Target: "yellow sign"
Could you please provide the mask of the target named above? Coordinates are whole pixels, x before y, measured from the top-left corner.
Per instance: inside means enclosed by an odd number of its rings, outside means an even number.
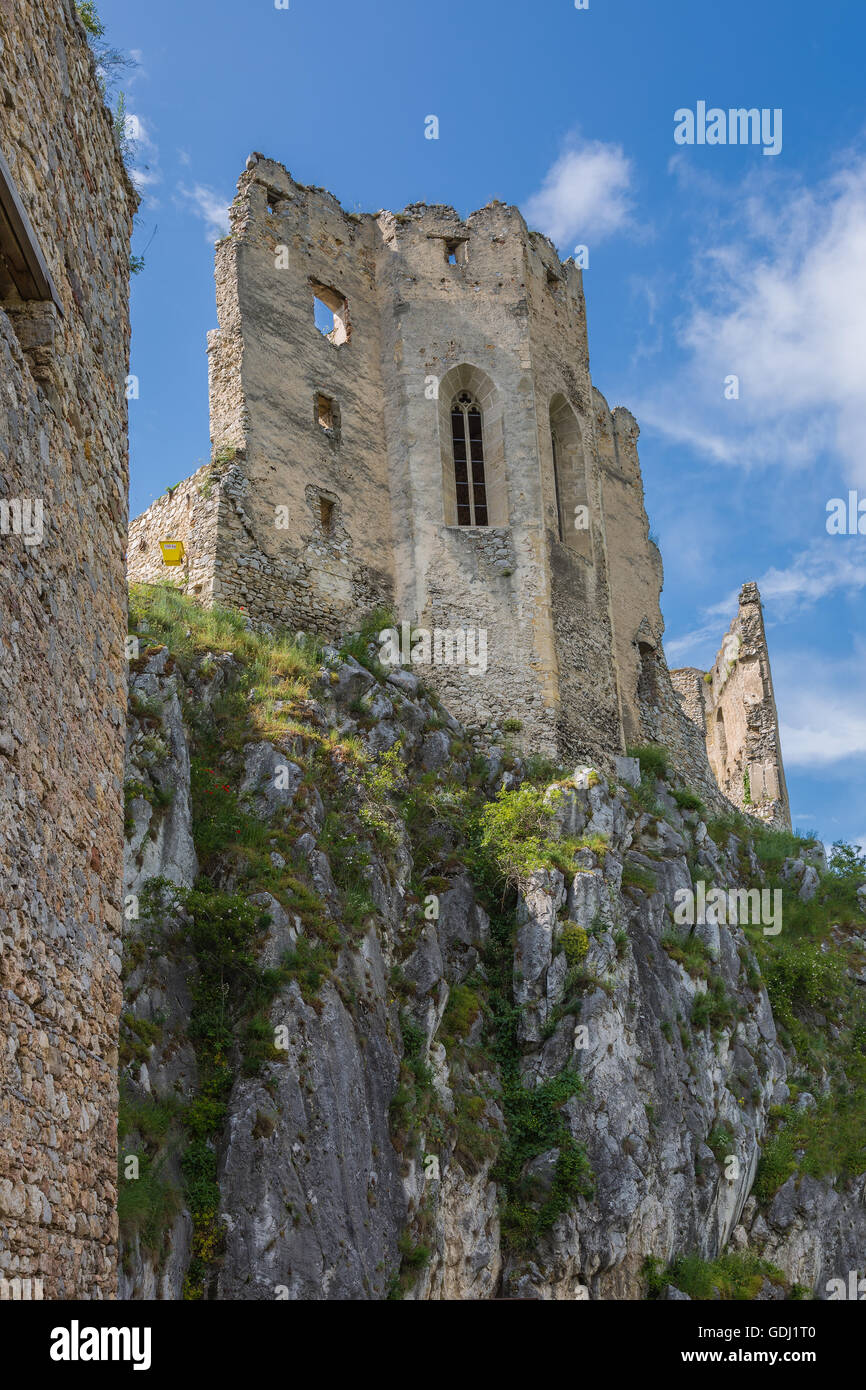
[[[174,540],[165,540],[160,542],[163,555],[163,560],[166,565],[171,566],[178,566],[183,563],[185,556],[185,548],[182,541]]]

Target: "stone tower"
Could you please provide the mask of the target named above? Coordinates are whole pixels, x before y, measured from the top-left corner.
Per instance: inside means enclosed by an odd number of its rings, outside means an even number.
[[[297,185],[281,165],[253,155],[232,210],[232,233],[217,249],[218,329],[209,342],[213,466],[132,525],[130,578],[162,578],[157,533],[171,532],[187,542],[189,590],[246,608],[256,620],[337,633],[379,603],[416,629],[487,633],[487,673],[454,663],[422,672],[467,725],[486,731],[518,726],[525,746],[562,757],[610,760],[638,730],[633,639],[642,620],[660,634],[661,561],[648,533],[633,419],[624,409],[611,412],[590,381],[582,274],[573,261],[561,263],[550,241],[527,226],[518,209],[495,203],[464,220],[450,207],[415,205],[398,214],[347,214],[329,193]],[[484,491],[458,478],[454,428],[462,430],[464,454],[483,456]],[[621,587],[612,595],[611,558],[628,557]],[[332,328],[326,337],[313,320],[317,302]],[[617,680],[617,659],[625,661],[623,691]]]

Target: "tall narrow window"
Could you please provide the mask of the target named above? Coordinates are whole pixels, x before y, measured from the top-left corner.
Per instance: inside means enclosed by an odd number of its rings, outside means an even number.
[[[727,760],[728,752],[724,716],[721,708],[719,708],[716,717],[716,741],[719,757],[723,760]]]
[[[552,446],[553,468],[558,537],[560,542],[564,542],[564,528],[559,467],[559,448],[556,434],[552,433],[551,438]]]
[[[463,392],[454,399],[451,412],[453,453],[458,526],[488,526],[488,515],[484,457],[483,425],[481,410],[469,392]]]

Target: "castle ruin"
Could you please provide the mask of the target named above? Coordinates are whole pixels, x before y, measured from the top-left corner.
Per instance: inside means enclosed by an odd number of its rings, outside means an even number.
[[[715,809],[772,802],[774,822],[788,816],[763,626],[751,620],[743,649],[762,672],[761,737],[745,736],[754,682],[715,671],[711,691],[699,706],[686,676],[672,681],[662,650],[662,558],[649,533],[637,447],[638,425],[627,409],[611,409],[590,378],[583,272],[526,223],[518,209],[495,202],[463,220],[451,207],[413,204],[400,213],[348,214],[328,191],[298,185],[282,164],[252,155],[231,211],[231,233],[216,248],[218,328],[208,340],[213,460],[131,523],[128,572],[132,581],[163,582],[170,577],[200,599],[242,607],[254,622],[338,635],[381,606],[414,631],[486,632],[487,670],[433,662],[423,676],[472,733],[489,740],[515,729],[525,749],[606,766],[628,747],[651,741],[665,744],[680,775]],[[732,733],[727,752],[706,728],[709,708],[723,708]],[[164,568],[160,541],[181,540],[187,556],[182,571]],[[744,803],[741,765],[746,756],[759,773]]]

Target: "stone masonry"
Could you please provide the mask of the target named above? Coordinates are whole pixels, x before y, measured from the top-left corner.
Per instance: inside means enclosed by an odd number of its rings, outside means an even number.
[[[776,706],[760,596],[756,583],[745,583],[740,592],[738,610],[710,672],[705,673],[689,668],[670,673],[685,713],[705,737],[708,756],[716,781],[731,802],[744,811],[778,828],[791,828],[791,814],[782,759]]]
[[[212,462],[131,523],[129,580],[177,583],[206,602],[220,601],[246,610],[252,621],[338,636],[380,606],[414,630],[487,633],[487,673],[456,663],[432,663],[420,673],[481,743],[511,734],[525,750],[606,767],[630,745],[664,742],[679,773],[716,812],[731,809],[708,759],[705,739],[678,699],[663,654],[662,561],[645,512],[636,420],[621,406],[612,411],[591,381],[582,273],[572,260],[561,262],[550,240],[529,229],[518,209],[495,202],[462,220],[450,206],[413,204],[400,213],[347,214],[329,192],[297,184],[283,165],[253,154],[231,211],[231,233],[216,248],[218,328],[209,338]],[[481,417],[487,512],[460,516],[452,414],[461,401]],[[182,539],[188,559],[177,571],[163,565],[160,540]]]
[[[137,200],[121,159],[84,30],[71,0],[0,0],[0,492],[0,1279],[40,1281],[45,1298],[112,1298],[116,1289],[117,1054],[119,1018],[126,620],[124,578],[128,475],[125,386],[129,349],[128,289],[130,231]]]

